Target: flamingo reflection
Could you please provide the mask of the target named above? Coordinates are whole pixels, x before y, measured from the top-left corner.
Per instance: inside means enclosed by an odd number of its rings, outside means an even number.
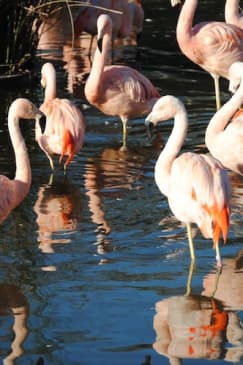
[[[11,314],[14,320],[13,324],[13,328],[14,336],[11,346],[11,351],[3,360],[3,365],[14,365],[16,359],[20,357],[24,353],[22,346],[24,342],[28,335],[27,321],[29,313],[29,307],[27,299],[21,291],[19,287],[15,285],[9,284],[0,284],[0,318],[7,315]]]
[[[232,310],[243,310],[243,250],[240,250],[236,256],[232,258],[225,258],[224,261],[222,271],[218,281],[216,289],[214,293],[214,297],[223,302],[225,307],[226,308]],[[216,273],[211,272],[204,277],[203,284],[204,289],[203,294],[208,296],[212,290],[215,281]]]
[[[86,164],[84,176],[84,183],[89,201],[89,207],[91,214],[91,220],[96,225],[97,239],[97,249],[98,253],[104,253],[112,250],[111,244],[111,240],[108,240],[108,236],[111,232],[112,228],[107,217],[109,214],[108,209],[108,205],[106,205],[104,199],[108,196],[115,200],[121,198],[124,190],[133,190],[142,188],[139,182],[142,175],[142,169],[146,160],[146,156],[142,152],[137,152],[131,149],[123,150],[119,146],[115,147],[108,147],[103,150],[101,154],[97,157],[90,158]]]
[[[81,199],[79,187],[71,184],[66,177],[64,180],[55,180],[40,187],[37,195],[37,199],[33,209],[37,216],[36,220],[38,227],[38,235],[39,247],[43,253],[54,253],[53,244],[63,244],[70,243],[72,234],[76,232],[81,213]]]
[[[223,302],[213,297],[212,294],[218,282],[218,277],[214,277],[213,284],[210,288],[209,296],[196,294],[187,291],[187,295],[170,297],[157,302],[153,325],[156,333],[156,339],[153,345],[154,350],[169,359],[169,363],[174,365],[178,364],[182,364],[182,359],[220,359],[224,358],[225,361],[240,361],[243,356],[243,348],[242,344],[243,338],[243,330],[237,313],[233,311],[227,311]]]

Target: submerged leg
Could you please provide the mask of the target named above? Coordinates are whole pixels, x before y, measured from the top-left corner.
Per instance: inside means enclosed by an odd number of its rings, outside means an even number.
[[[191,257],[191,261],[192,259],[194,262],[195,258],[194,248],[192,236],[191,226],[189,222],[186,226],[187,226],[187,232],[189,244],[190,253]]]
[[[220,92],[219,80],[219,76],[217,75],[213,75],[212,73],[212,76],[214,80],[215,93],[216,103],[216,108],[218,111],[221,107]]]

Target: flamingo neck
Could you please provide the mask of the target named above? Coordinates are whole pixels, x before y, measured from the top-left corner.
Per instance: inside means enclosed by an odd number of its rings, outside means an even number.
[[[104,68],[104,66],[108,63],[109,51],[111,50],[112,36],[111,32],[108,32],[104,34],[102,42],[102,52],[100,52],[98,48],[96,49],[93,63],[91,72],[94,76],[95,78],[96,74],[99,78],[102,73]]]
[[[232,117],[235,113],[241,106],[243,102],[243,80],[241,80],[240,86],[230,99],[230,100],[223,105],[214,115],[210,121],[206,130],[205,136],[205,140],[206,144],[209,148],[214,145],[215,137],[217,137],[219,133],[223,132],[227,124],[228,124]]]
[[[187,52],[183,50],[184,45],[191,39],[192,35],[192,31],[194,15],[197,7],[198,1],[199,0],[185,0],[180,12],[177,24],[176,31],[177,40],[180,47],[183,51],[184,53],[188,53],[188,49]]]
[[[21,196],[19,196],[20,200],[22,195],[25,195],[25,191],[28,191],[31,183],[31,177],[32,179],[30,162],[26,145],[21,133],[19,126],[19,119],[17,115],[16,115],[10,110],[9,112],[8,125],[10,136],[14,151],[15,155],[16,168],[15,179],[25,184],[25,188],[23,190],[23,185],[21,185]]]
[[[96,103],[97,102],[97,98],[100,95],[99,90],[101,84],[102,74],[107,61],[109,51],[111,48],[111,33],[107,33],[103,36],[102,45],[102,51],[101,53],[97,46],[95,53],[91,70],[89,77],[87,80],[85,87],[85,93],[87,96],[90,102]]]
[[[48,76],[46,79],[45,96],[45,102],[51,100],[55,99],[56,97],[56,77],[55,72],[50,72],[49,71]]]
[[[240,17],[239,14],[239,0],[226,0],[225,7],[225,19],[226,23],[236,24]]]
[[[180,151],[186,136],[188,126],[188,122],[187,113],[183,105],[181,105],[177,110],[174,116],[174,124],[173,129],[166,144],[164,148],[160,154],[155,166],[155,180],[161,191],[164,195],[168,196],[169,182],[169,178],[171,171],[172,165],[174,161],[178,155]]]

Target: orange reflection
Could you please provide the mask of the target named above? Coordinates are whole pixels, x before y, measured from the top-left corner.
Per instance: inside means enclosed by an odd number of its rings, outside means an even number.
[[[202,294],[209,296],[214,292],[214,297],[224,303],[225,308],[233,310],[243,310],[243,250],[241,250],[235,258],[224,258],[221,274],[218,279],[217,285],[215,289],[215,282],[217,274],[213,272],[205,276],[203,282],[203,286],[204,290]]]
[[[227,328],[228,319],[228,315],[224,310],[220,302],[200,295],[190,295],[186,296],[174,296],[156,303],[156,314],[154,318],[154,328],[156,332],[156,340],[153,346],[157,352],[164,355],[169,358],[171,363],[175,363],[176,358],[180,364],[180,359],[186,358],[195,359],[201,358],[208,359],[215,359],[220,358],[224,350],[223,346]]]
[[[11,314],[14,320],[13,324],[13,328],[14,336],[11,346],[11,351],[5,359],[3,359],[3,365],[14,365],[16,359],[22,355],[24,351],[23,350],[22,345],[28,335],[27,321],[29,313],[29,307],[28,302],[26,298],[23,294],[18,286],[7,284],[0,284],[0,316],[5,316]]]
[[[37,199],[33,209],[37,216],[36,220],[38,227],[38,235],[39,247],[43,252],[48,253],[54,252],[53,245],[62,243],[60,244],[70,243],[72,234],[76,232],[81,213],[81,199],[79,187],[75,186],[66,179],[63,181],[54,181],[48,184],[41,186],[37,195]]]
[[[243,330],[238,313],[226,306],[224,300],[219,300],[218,290],[221,286],[220,281],[232,283],[227,288],[232,290],[228,294],[235,299],[233,286],[242,292],[242,284],[232,281],[228,271],[223,274],[225,268],[224,264],[222,272],[217,272],[204,281],[204,286],[207,285],[207,290],[203,292],[203,295],[196,295],[191,293],[191,284],[193,269],[193,265],[191,265],[187,287],[187,295],[170,297],[157,302],[156,305],[156,313],[154,317],[154,329],[156,333],[156,339],[153,347],[161,355],[168,357],[170,364],[182,364],[182,359],[223,359],[226,361],[240,362],[243,356]]]

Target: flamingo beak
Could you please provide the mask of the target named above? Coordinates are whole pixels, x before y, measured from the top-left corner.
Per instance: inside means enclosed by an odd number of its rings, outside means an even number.
[[[99,48],[100,53],[102,53],[102,49],[103,37],[101,38],[99,38],[97,42],[98,50]]]
[[[154,126],[154,124],[147,119],[145,121],[146,131],[147,129],[147,135],[149,139],[152,139],[152,134]]]

